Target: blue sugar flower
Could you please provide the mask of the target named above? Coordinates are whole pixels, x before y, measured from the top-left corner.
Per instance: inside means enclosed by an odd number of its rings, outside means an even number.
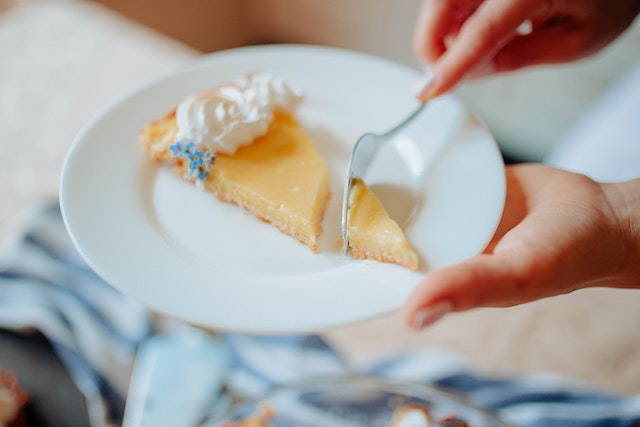
[[[185,154],[187,155],[191,153],[195,148],[195,144],[192,142],[190,142],[185,145],[184,150],[182,154],[184,155]]]
[[[168,147],[171,152],[173,157],[181,157],[183,154],[184,146],[181,141],[176,141],[176,142]]]
[[[190,168],[190,172],[191,176],[198,174],[197,175],[198,181],[202,182],[208,178],[210,169],[215,162],[215,151],[210,151],[207,150],[203,151],[199,151],[193,154],[191,158]]]
[[[194,150],[192,152],[188,154],[188,157],[190,161],[190,163],[189,167],[193,169],[201,167],[203,165],[205,153],[204,151]]]
[[[168,147],[171,152],[173,157],[183,158],[189,160],[187,171],[188,177],[195,177],[201,182],[207,179],[211,166],[215,163],[216,151],[206,149],[202,150],[198,150],[193,142],[185,143],[177,141]]]

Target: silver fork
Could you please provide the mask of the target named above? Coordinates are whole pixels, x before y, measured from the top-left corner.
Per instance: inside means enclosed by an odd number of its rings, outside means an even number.
[[[360,137],[356,143],[353,150],[349,162],[344,187],[344,191],[342,209],[342,227],[343,253],[347,255],[349,244],[347,228],[349,211],[349,206],[350,195],[353,188],[354,180],[358,178],[363,178],[379,151],[386,144],[394,139],[395,135],[403,129],[424,110],[428,103],[423,103],[416,109],[404,120],[388,131],[381,134],[367,133]]]

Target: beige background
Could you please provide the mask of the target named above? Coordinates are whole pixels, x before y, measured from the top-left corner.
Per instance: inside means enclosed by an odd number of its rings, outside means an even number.
[[[389,58],[416,68],[421,66],[410,51],[413,28],[420,4],[419,0],[241,0],[228,1],[188,0],[178,2],[171,0],[97,0],[121,12],[203,52],[246,44],[270,42],[288,42],[322,44],[345,47]],[[640,22],[601,54],[579,63],[553,67],[541,67],[463,87],[458,93],[483,119],[490,127],[507,153],[514,157],[529,160],[542,160],[544,156],[591,102],[609,85],[640,58]]]
[[[74,0],[0,0],[0,248],[6,250],[37,203],[56,198],[63,158],[76,133],[103,107],[137,84],[191,60],[202,52],[251,43],[278,42],[299,42],[337,45],[384,56],[415,67],[419,66],[411,54],[410,43],[418,0],[342,0],[166,1],[125,1],[105,0],[110,6],[123,10],[129,17],[123,17],[97,3]],[[372,360],[414,348],[445,348],[461,353],[475,368],[507,374],[531,372],[562,373],[607,390],[629,394],[640,392],[640,294],[633,291],[594,289],[509,309],[480,309],[462,314],[455,314],[422,333],[409,332],[396,314],[327,331],[326,336],[354,363]],[[541,158],[571,123],[601,91],[639,57],[638,25],[609,50],[590,61],[553,70],[544,68],[465,87],[459,94],[485,119],[508,152],[534,160]],[[139,24],[145,22],[160,32]]]

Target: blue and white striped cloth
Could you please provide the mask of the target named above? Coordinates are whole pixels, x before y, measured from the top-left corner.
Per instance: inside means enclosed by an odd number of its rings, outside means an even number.
[[[96,427],[121,425],[130,378],[138,346],[155,334],[150,313],[143,307],[110,287],[91,271],[76,252],[66,233],[57,203],[44,208],[14,248],[0,257],[0,328],[27,334],[36,330],[47,336],[65,366],[86,398],[92,425]],[[541,375],[503,378],[487,377],[474,372],[461,359],[450,353],[434,350],[416,351],[368,366],[348,367],[319,335],[286,336],[255,336],[239,334],[224,334],[215,339],[227,349],[232,358],[226,387],[237,395],[255,396],[271,386],[320,375],[348,373],[362,373],[399,380],[410,380],[440,386],[462,395],[477,405],[494,411],[505,420],[519,427],[581,427],[640,426],[640,397],[616,397],[588,389],[569,379]]]

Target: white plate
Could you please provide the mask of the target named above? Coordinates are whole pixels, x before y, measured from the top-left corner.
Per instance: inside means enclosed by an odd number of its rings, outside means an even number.
[[[444,97],[432,103],[412,129],[384,152],[384,160],[376,163],[367,181],[377,191],[390,212],[400,222],[422,259],[421,271],[413,272],[398,266],[369,261],[357,261],[342,255],[338,243],[343,181],[350,152],[359,136],[368,131],[384,131],[417,107],[410,90],[419,77],[416,71],[378,58],[339,49],[293,45],[278,45],[243,48],[212,54],[179,71],[142,86],[109,107],[81,132],[67,156],[61,183],[61,203],[65,222],[74,242],[91,267],[110,284],[153,309],[191,323],[219,329],[263,333],[308,331],[360,320],[399,308],[427,269],[453,264],[479,253],[491,238],[501,215],[505,193],[504,166],[500,152],[490,133],[453,97]],[[272,227],[180,180],[165,168],[149,160],[138,142],[138,132],[151,120],[161,117],[184,97],[258,69],[268,70],[306,91],[306,101],[298,112],[299,120],[317,144],[329,167],[333,194],[325,218],[318,255]]]

